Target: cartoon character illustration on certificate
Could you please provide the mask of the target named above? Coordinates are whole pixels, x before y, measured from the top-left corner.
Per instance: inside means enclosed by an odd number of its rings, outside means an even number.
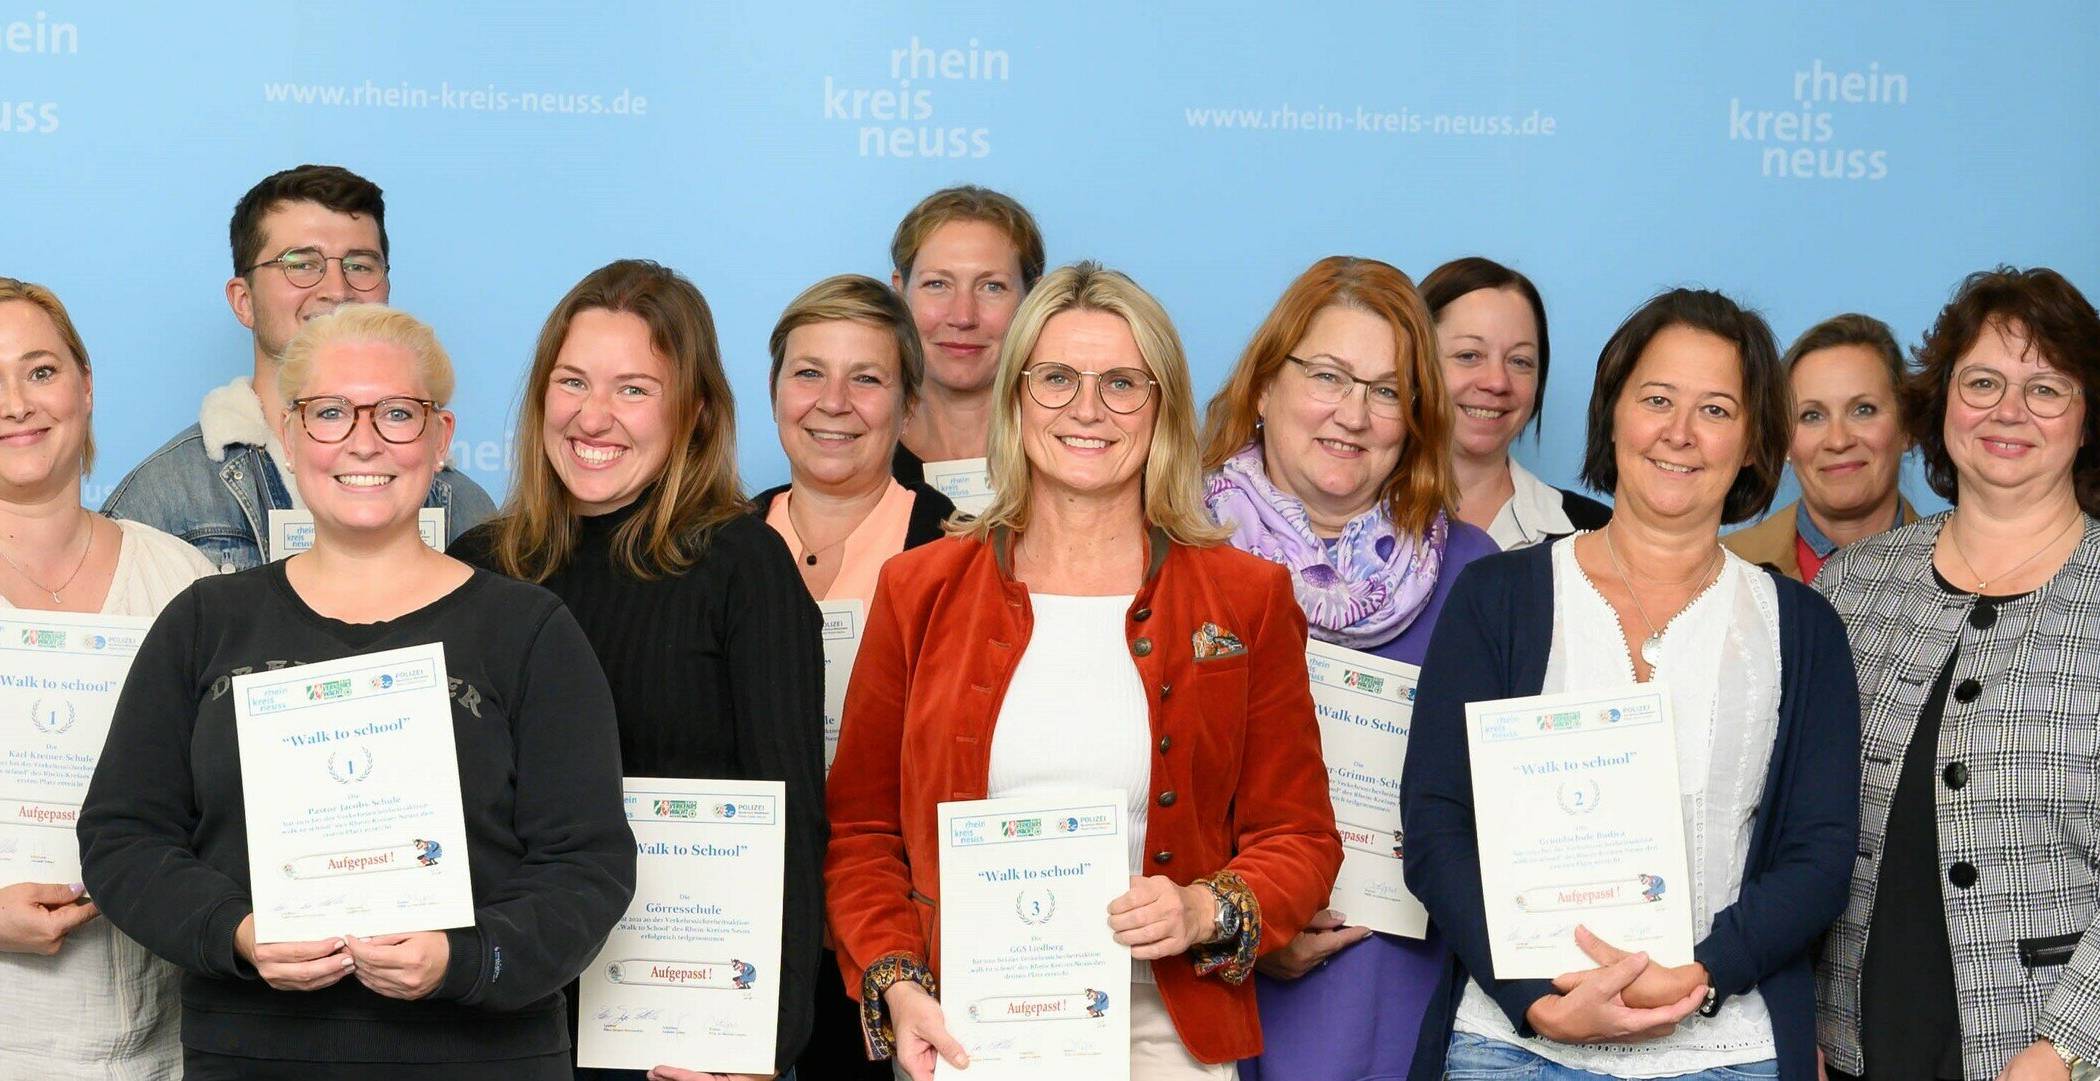
[[[1084,993],[1087,1000],[1086,1010],[1089,1017],[1094,1018],[1100,1018],[1104,1016],[1109,1002],[1109,997],[1105,992],[1091,988],[1087,988]]]
[[[732,983],[735,988],[740,990],[749,989],[755,981],[755,967],[740,960],[733,959],[729,962],[733,970]]]
[[[440,860],[442,853],[441,845],[435,840],[418,839],[413,841],[413,845],[417,853],[417,860],[420,865],[426,867],[436,865]]]
[[[1643,900],[1647,902],[1660,902],[1665,892],[1665,882],[1661,876],[1648,874],[1639,875]]]

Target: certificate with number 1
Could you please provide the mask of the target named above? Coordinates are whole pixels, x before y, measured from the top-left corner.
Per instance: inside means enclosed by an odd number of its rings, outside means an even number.
[[[11,609],[0,615],[0,886],[18,882],[71,883],[81,879],[75,828],[81,804],[102,750],[130,663],[150,624],[149,619]]]
[[[435,643],[234,677],[232,684],[245,806],[256,942],[310,941],[345,934],[368,936],[470,927],[475,919],[444,646]]]
[[[949,1029],[970,1055],[969,1081],[1127,1081],[1129,1074],[1131,955],[1108,928],[1108,905],[1129,889],[1129,850],[1122,793],[1076,792],[1064,797],[1032,797],[939,804],[941,1003]]]

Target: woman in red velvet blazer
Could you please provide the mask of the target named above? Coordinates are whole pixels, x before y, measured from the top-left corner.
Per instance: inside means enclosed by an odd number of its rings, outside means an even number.
[[[1135,836],[1130,889],[1102,915],[1140,964],[1131,988],[1133,1080],[1233,1077],[1231,1061],[1256,1053],[1262,1044],[1250,975],[1255,957],[1283,945],[1326,900],[1341,859],[1303,658],[1305,623],[1282,568],[1223,545],[1201,502],[1193,400],[1179,341],[1159,304],[1124,275],[1082,263],[1045,276],[1019,310],[1000,358],[990,466],[1000,496],[966,533],[895,556],[884,568],[849,690],[839,753],[829,781],[828,907],[849,991],[860,997],[871,1050],[917,1081],[930,1078],[937,1058],[962,1066],[968,1057],[945,1028],[936,999],[940,908],[935,806],[940,802],[1109,786],[1124,789]]]

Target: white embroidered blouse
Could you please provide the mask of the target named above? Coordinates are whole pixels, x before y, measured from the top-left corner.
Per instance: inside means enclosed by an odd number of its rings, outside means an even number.
[[[1781,682],[1777,588],[1765,572],[1728,552],[1717,580],[1664,627],[1653,679],[1668,685],[1675,728],[1696,941],[1710,933],[1715,914],[1737,901],[1777,732]],[[1562,1066],[1618,1077],[1657,1078],[1771,1059],[1775,1052],[1769,1012],[1756,989],[1728,998],[1714,1018],[1693,1013],[1670,1036],[1632,1044],[1566,1044],[1543,1038],[1523,1040],[1491,997],[1469,982],[1455,1020],[1456,1029],[1520,1045]],[[1571,537],[1556,543],[1553,554],[1554,628],[1542,693],[1606,689],[1634,682],[1634,665],[1616,614],[1577,563]]]

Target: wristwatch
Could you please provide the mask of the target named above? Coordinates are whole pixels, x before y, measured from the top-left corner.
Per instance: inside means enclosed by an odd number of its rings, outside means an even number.
[[[1717,989],[1709,982],[1705,1000],[1697,1012],[1702,1016],[1713,1017],[1717,1015],[1719,1005]]]
[[[1241,928],[1241,912],[1237,905],[1230,902],[1225,893],[1209,883],[1205,883],[1205,888],[1212,892],[1216,905],[1213,934],[1204,944],[1216,944],[1232,940],[1239,935]]]

